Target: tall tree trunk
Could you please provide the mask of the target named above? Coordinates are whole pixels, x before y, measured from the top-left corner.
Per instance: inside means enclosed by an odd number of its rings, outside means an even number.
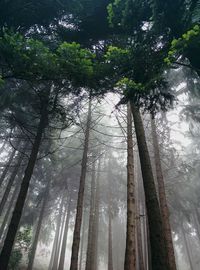
[[[136,193],[136,206],[137,212],[136,223],[137,235],[136,233],[137,246],[137,250],[138,252],[136,262],[138,261],[137,265],[139,270],[147,270],[147,268],[145,266],[145,259],[146,252],[145,254],[146,248],[146,240],[144,232],[144,219],[143,212],[144,214],[143,204],[144,198],[143,187],[141,182],[142,178],[140,172],[139,165],[138,154],[136,159],[135,166],[135,173]],[[142,212],[142,217],[141,215]],[[143,234],[143,239],[142,237]],[[142,200],[142,204],[141,202]]]
[[[39,150],[40,145],[42,140],[42,136],[48,121],[48,115],[47,110],[48,102],[45,102],[42,107],[42,109],[40,121],[38,126],[37,133],[35,138],[30,156],[21,185],[20,191],[17,200],[13,213],[11,220],[3,247],[0,256],[0,270],[7,270],[10,257],[15,239],[17,232],[23,209],[27,194],[31,178],[36,161]]]
[[[49,265],[48,270],[56,270],[56,269],[52,267],[55,267],[56,258],[55,260],[57,250],[58,248],[59,237],[61,226],[60,227],[62,217],[62,213],[64,200],[64,197],[62,196],[59,208],[59,211],[56,224],[56,230],[54,239],[53,248],[51,254],[50,262]]]
[[[83,216],[83,220],[82,233],[81,244],[80,253],[79,266],[78,270],[82,270],[82,261],[83,255],[84,245],[85,235],[86,219],[86,211],[84,211]]]
[[[176,264],[174,250],[172,236],[171,227],[169,217],[169,211],[166,197],[164,180],[162,170],[162,168],[160,156],[159,146],[156,129],[155,120],[152,116],[151,119],[152,135],[153,141],[154,155],[156,171],[156,175],[158,186],[158,190],[160,205],[164,234],[167,250],[167,256],[169,267],[170,270],[176,270]]]
[[[9,169],[15,155],[16,151],[16,149],[13,149],[13,150],[9,158],[8,162],[5,167],[0,178],[0,188],[4,180]]]
[[[136,247],[135,243],[136,237],[136,216],[135,195],[135,190],[134,169],[134,157],[133,152],[132,121],[132,117],[130,103],[128,103],[127,110],[127,222],[126,241],[125,262],[124,266],[124,270],[135,270],[136,268]]]
[[[0,216],[2,215],[4,207],[6,203],[10,192],[13,185],[15,179],[20,167],[21,163],[23,159],[23,153],[19,153],[18,157],[18,161],[9,179],[8,183],[6,187],[6,191],[5,189],[3,197],[0,203]]]
[[[95,163],[93,159],[92,169],[91,186],[90,203],[90,208],[89,221],[88,238],[87,248],[86,261],[86,265],[85,270],[94,270],[92,267],[92,261],[94,257],[93,240],[94,242],[93,236],[94,222],[95,202]]]
[[[181,225],[181,230],[183,238],[184,244],[184,246],[186,250],[186,254],[187,256],[190,269],[190,270],[194,270],[192,262],[192,260],[189,247],[188,244],[188,242],[185,234],[185,230],[183,225]]]
[[[43,199],[41,208],[37,224],[36,231],[35,233],[33,242],[31,247],[31,251],[28,264],[27,270],[32,270],[33,268],[34,261],[37,247],[38,241],[43,219],[45,210],[47,204],[49,193],[50,181],[48,181]]]
[[[91,121],[91,97],[89,100],[89,104],[87,121],[85,135],[84,149],[83,153],[81,171],[80,182],[78,196],[76,214],[75,224],[73,237],[72,250],[71,259],[70,270],[78,270],[78,259],[80,240],[80,236],[82,220],[83,208],[84,191],[85,187],[85,182],[87,167],[88,154],[89,140]]]
[[[108,219],[109,217],[108,224],[108,270],[113,270],[113,258],[112,243],[112,217],[111,202],[109,202],[108,211],[109,211],[108,214]]]
[[[101,159],[99,159],[98,165],[98,169],[96,182],[96,186],[95,203],[95,212],[94,216],[93,233],[93,238],[94,248],[93,246],[94,251],[94,255],[92,259],[92,270],[97,270],[98,268],[98,244],[99,226],[99,206],[100,202],[99,185],[100,176],[101,164]]]
[[[0,242],[3,243],[3,241],[2,241],[6,225],[7,224],[8,224],[9,217],[11,213],[11,210],[13,206],[15,200],[19,191],[20,185],[16,185],[15,189],[14,190],[9,203],[4,217],[3,220],[3,221],[0,228]]]
[[[152,169],[148,150],[146,140],[142,119],[138,107],[137,109],[132,102],[131,106],[134,122],[136,135],[138,146],[139,153],[144,186],[145,196],[147,211],[149,226],[150,238],[152,262],[152,270],[169,270],[167,263],[166,255],[167,255],[163,232],[161,215],[158,201],[156,191]]]
[[[72,203],[71,197],[71,193],[68,195],[70,196],[68,202],[67,212],[66,215],[65,226],[64,231],[62,244],[60,258],[58,269],[59,270],[63,270],[64,268],[65,256],[66,252],[67,240],[68,230],[70,217],[71,211],[71,201]]]
[[[65,216],[65,210],[64,201],[64,197],[63,195],[63,199],[61,211],[61,218],[59,226],[59,230],[57,239],[55,251],[53,263],[52,270],[57,270],[60,256],[60,251],[62,239],[64,226]],[[63,207],[64,209],[64,214],[63,211]]]

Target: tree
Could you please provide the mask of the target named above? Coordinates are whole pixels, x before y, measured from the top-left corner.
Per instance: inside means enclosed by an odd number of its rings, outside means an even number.
[[[80,48],[80,46],[75,44],[61,44],[57,51],[57,56],[54,54],[46,47],[41,42],[23,38],[20,34],[11,35],[5,34],[3,38],[1,38],[0,50],[1,56],[3,53],[4,62],[8,64],[12,61],[12,69],[6,72],[12,73],[11,78],[19,79],[22,75],[24,80],[29,81],[33,81],[40,84],[39,90],[35,92],[33,86],[31,95],[36,94],[37,100],[38,102],[36,107],[34,100],[32,104],[26,103],[26,107],[30,111],[38,114],[39,120],[36,124],[37,126],[31,153],[29,159],[22,182],[21,187],[13,214],[8,231],[0,257],[0,264],[3,269],[7,269],[10,255],[19,224],[34,167],[36,162],[39,150],[45,130],[48,127],[50,116],[58,122],[62,123],[66,121],[66,115],[61,105],[59,105],[59,89],[52,84],[52,79],[56,79],[55,76],[59,74],[57,68],[58,62],[60,66],[60,71],[67,69],[67,75],[72,81],[76,74],[76,82],[78,85],[78,80],[85,81],[87,74],[91,74],[92,70],[90,58],[86,58],[87,52],[86,50]],[[67,126],[72,123],[71,116],[70,120],[64,125]],[[79,70],[81,58],[83,62],[83,67]],[[15,112],[15,107],[11,104],[12,112]],[[5,79],[11,76],[5,75],[1,76]],[[76,62],[79,68],[74,70]],[[92,56],[88,51],[88,57]],[[25,96],[28,100],[31,97]],[[50,74],[54,78],[49,78]],[[56,78],[60,80],[60,75]],[[48,83],[43,83],[44,79]],[[66,59],[70,60],[73,62],[66,61]],[[62,74],[61,81],[63,78],[64,74]],[[33,61],[35,65],[31,65]]]
[[[91,97],[89,97],[89,101],[88,112],[86,127],[85,131],[85,135],[84,148],[83,153],[81,170],[80,183],[78,194],[77,208],[75,224],[74,231],[72,247],[72,252],[71,259],[70,270],[77,270],[78,266],[78,257],[80,241],[81,226],[82,222],[83,208],[83,200],[84,194],[85,182],[87,166],[88,155],[89,139],[90,134],[91,118]]]
[[[136,217],[135,196],[135,191],[134,170],[134,163],[133,148],[132,127],[132,117],[130,103],[129,103],[127,107],[127,147],[128,151],[127,166],[127,221],[126,242],[125,263],[124,269],[127,270],[134,270],[136,266],[136,242],[135,244],[136,236]]]
[[[156,130],[155,119],[151,117],[151,122],[152,134],[154,151],[154,155],[156,170],[156,177],[158,185],[158,190],[160,206],[161,211],[163,228],[164,228],[165,239],[167,247],[167,252],[169,268],[173,270],[173,269],[176,270],[176,266],[174,250],[173,245],[172,235],[170,221],[169,216],[169,212],[167,200],[165,190],[165,186],[162,171],[160,155],[158,140]]]

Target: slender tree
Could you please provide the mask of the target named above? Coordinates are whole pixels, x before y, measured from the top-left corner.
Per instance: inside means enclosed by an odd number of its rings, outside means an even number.
[[[165,270],[169,269],[167,265],[166,254],[166,248],[164,239],[164,235],[161,216],[160,209],[156,192],[156,189],[152,169],[150,159],[145,136],[144,128],[141,116],[138,108],[132,103],[131,108],[133,116],[138,147],[141,167],[144,185],[145,195],[146,204],[149,224],[150,240],[151,247],[152,267],[154,270],[158,270],[162,269]]]
[[[5,190],[1,201],[0,204],[0,217],[2,214],[3,210],[8,198],[10,192],[14,182],[17,174],[20,168],[20,166],[23,160],[24,155],[23,153],[19,153],[17,157],[18,160],[11,175],[9,179]]]
[[[174,250],[172,236],[169,213],[168,205],[166,196],[164,180],[162,170],[160,155],[158,139],[156,129],[155,120],[152,116],[151,119],[151,123],[152,133],[154,152],[154,156],[156,171],[156,177],[158,185],[158,189],[159,199],[163,225],[165,241],[167,246],[167,256],[169,267],[169,269],[174,270],[176,270],[176,266]]]
[[[93,244],[94,242],[93,235],[95,212],[95,176],[96,178],[95,171],[95,162],[93,159],[92,169],[91,184],[90,203],[89,223],[88,236],[87,248],[86,261],[86,265],[85,269],[88,270],[92,270],[92,261],[94,258],[94,248]]]
[[[11,164],[15,155],[16,151],[16,149],[13,149],[13,150],[9,158],[8,162],[5,167],[0,178],[0,186],[1,186],[5,178],[7,173],[9,170]]]
[[[78,194],[77,208],[74,231],[72,247],[72,252],[71,259],[70,270],[77,270],[78,268],[78,259],[80,240],[80,236],[82,220],[83,210],[83,200],[84,196],[85,182],[87,167],[88,154],[89,140],[90,133],[91,119],[91,96],[89,99],[89,103],[87,120],[85,134],[84,150],[83,151],[82,164],[81,169],[80,184]]]
[[[71,207],[72,201],[71,194],[69,191],[68,195],[69,193],[68,197],[69,196],[67,209],[66,214],[64,229],[63,237],[62,241],[61,250],[60,258],[58,268],[58,270],[62,270],[64,269],[64,265],[66,252],[67,240],[69,224],[71,212]]]
[[[127,110],[127,222],[126,243],[125,260],[124,269],[127,270],[135,270],[136,268],[136,247],[135,243],[136,237],[136,216],[135,195],[135,190],[134,169],[134,163],[133,148],[132,127],[132,119],[131,108],[130,103],[128,103]]]
[[[37,132],[28,163],[25,172],[22,182],[21,187],[15,207],[13,213],[4,244],[0,256],[0,269],[2,270],[6,270],[8,267],[9,260],[14,242],[15,238],[17,232],[25,201],[28,190],[29,185],[38,154],[40,145],[42,140],[42,136],[46,126],[47,126],[48,116],[47,110],[48,104],[48,100],[44,99],[42,104],[41,115],[40,121],[38,125]]]
[[[52,181],[48,181],[47,186],[46,185],[45,191],[43,195],[43,198],[39,215],[38,220],[36,225],[36,229],[31,248],[31,252],[30,252],[28,265],[27,270],[32,270],[33,268],[36,251],[38,243],[40,233],[43,219],[44,217],[45,210],[47,203],[49,194],[50,182]]]

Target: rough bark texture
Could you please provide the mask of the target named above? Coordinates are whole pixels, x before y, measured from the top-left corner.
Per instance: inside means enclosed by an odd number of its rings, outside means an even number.
[[[151,247],[151,254],[152,270],[169,270],[167,263],[166,255],[167,255],[165,242],[164,239],[164,235],[162,225],[161,215],[158,202],[154,180],[150,159],[145,136],[144,128],[141,116],[138,107],[137,109],[133,103],[131,106],[134,122],[137,141],[140,159],[142,173],[144,185],[145,197],[148,218],[150,239]]]
[[[170,270],[176,270],[176,264],[174,250],[172,236],[170,221],[169,212],[166,195],[165,190],[164,178],[163,177],[161,161],[160,156],[159,146],[156,129],[155,120],[156,119],[151,118],[152,136],[153,140],[154,156],[156,171],[156,175],[158,187],[158,190],[160,205],[162,220],[163,227],[164,231],[164,235],[167,248],[167,258]]]
[[[126,242],[126,246],[125,257],[124,270],[135,270],[136,268],[136,247],[135,243],[136,237],[136,216],[135,195],[135,190],[134,169],[134,162],[133,147],[132,126],[132,116],[131,111],[130,104],[128,104],[127,111],[127,221]]]
[[[33,243],[32,244],[31,251],[28,264],[27,270],[32,270],[33,268],[34,261],[37,247],[39,237],[41,228],[44,215],[45,209],[47,204],[49,192],[50,181],[49,181],[46,187],[45,193],[43,199],[41,208],[38,220],[36,230],[34,237]]]
[[[1,177],[0,178],[0,188],[4,180],[9,169],[15,155],[16,151],[16,149],[14,149],[11,154],[9,158],[8,162],[2,173]]]
[[[2,215],[4,207],[8,199],[9,194],[13,185],[15,178],[19,170],[21,163],[23,159],[23,153],[20,153],[18,156],[18,161],[15,168],[14,169],[10,177],[5,190],[1,201],[0,204],[0,216]]]
[[[88,114],[86,127],[85,136],[84,148],[82,160],[81,172],[79,189],[78,196],[76,214],[75,224],[73,237],[72,250],[71,259],[70,270],[78,270],[78,259],[80,240],[80,236],[82,220],[83,208],[84,191],[85,187],[85,182],[87,167],[88,154],[89,138],[90,133],[91,117],[91,100],[90,98],[89,103]]]
[[[71,205],[71,197],[69,197],[67,210],[65,224],[63,236],[63,238],[60,257],[59,263],[58,270],[63,270],[64,268],[64,264],[66,251],[67,241],[68,230],[70,217]]]
[[[12,251],[12,249],[17,232],[22,213],[27,194],[31,178],[36,161],[44,130],[47,124],[48,117],[47,112],[47,104],[44,104],[42,109],[40,121],[38,126],[37,133],[35,138],[30,156],[21,185],[20,191],[17,200],[13,213],[11,220],[3,247],[0,256],[0,270],[7,270],[8,268],[9,259]]]
[[[95,164],[93,160],[92,170],[91,185],[90,203],[90,207],[89,222],[88,237],[87,250],[86,261],[86,265],[85,270],[96,270],[92,268],[92,261],[94,257],[94,251],[93,240],[94,242],[93,235],[93,230],[94,220],[95,202]]]

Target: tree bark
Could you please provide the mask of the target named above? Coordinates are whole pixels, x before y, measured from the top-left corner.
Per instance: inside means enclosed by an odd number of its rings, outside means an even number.
[[[135,270],[136,268],[136,247],[135,243],[136,237],[136,216],[135,195],[135,190],[134,169],[134,162],[133,147],[132,126],[132,119],[130,103],[128,103],[127,112],[127,221],[126,242],[126,246],[125,257],[124,270]]]
[[[0,188],[4,180],[9,169],[15,155],[16,151],[16,149],[13,149],[13,150],[10,156],[7,164],[6,165],[0,178]]]
[[[140,159],[142,173],[144,185],[145,197],[149,226],[150,240],[151,248],[151,252],[152,260],[151,258],[152,266],[152,270],[169,270],[167,263],[166,255],[167,255],[163,232],[161,215],[158,202],[154,180],[151,164],[145,136],[144,128],[141,116],[138,107],[137,109],[132,102],[131,106],[134,122],[137,141]]]
[[[95,202],[95,163],[93,160],[92,169],[91,186],[90,203],[90,208],[89,221],[88,238],[87,248],[86,261],[86,265],[85,270],[94,270],[92,267],[92,262],[94,255],[94,251],[93,240],[94,242],[93,236],[94,222]]]
[[[86,214],[85,212],[87,211],[84,211],[83,216],[83,226],[82,231],[81,246],[80,253],[79,266],[79,270],[83,269],[82,268],[82,261],[83,255],[84,245],[85,235],[86,219]]]
[[[43,219],[45,210],[47,204],[49,193],[50,181],[48,181],[48,184],[47,184],[41,208],[37,224],[36,231],[34,237],[33,243],[32,244],[31,251],[28,264],[27,270],[32,270],[33,268],[34,261],[37,247],[38,242],[41,229]]]
[[[113,258],[112,243],[112,217],[111,206],[111,202],[109,202],[108,211],[109,211],[108,214],[109,219],[108,222],[108,270],[113,270]]]
[[[13,205],[17,195],[19,191],[19,187],[21,186],[17,185],[16,186],[13,193],[7,208],[7,210],[3,219],[3,221],[0,228],[0,242],[4,242],[2,241],[6,225],[8,222],[9,217],[11,213],[11,209]]]
[[[3,247],[0,256],[0,270],[6,270],[8,269],[8,265],[14,242],[17,232],[22,213],[26,198],[31,178],[36,161],[39,150],[40,145],[42,140],[42,136],[48,121],[48,115],[47,110],[48,102],[45,102],[42,107],[41,116],[37,131],[37,133],[35,138],[30,156],[21,185],[20,191],[17,200],[13,213],[11,220]]]
[[[13,185],[15,179],[20,167],[21,163],[23,159],[23,153],[20,153],[18,156],[18,161],[15,168],[14,169],[9,179],[8,183],[6,187],[6,190],[4,192],[3,197],[0,203],[0,216],[2,215],[4,207],[6,203],[10,192]]]
[[[64,210],[64,214],[63,212],[63,208],[65,208],[64,204],[64,196],[63,194],[62,203],[62,208],[60,209],[61,211],[61,219],[59,225],[59,229],[56,245],[54,257],[53,263],[52,270],[57,270],[60,256],[60,251],[62,239],[63,231],[64,227],[65,215],[65,209]]]
[[[91,99],[90,97],[89,103],[88,114],[86,127],[85,136],[84,148],[82,160],[82,164],[80,180],[80,181],[77,204],[77,208],[74,231],[73,237],[72,250],[71,259],[70,270],[78,270],[78,259],[80,240],[80,236],[82,220],[83,208],[84,191],[85,187],[85,182],[87,166],[88,155],[89,139],[90,134],[91,116]]]
[[[59,263],[58,270],[63,270],[64,268],[64,264],[66,251],[67,239],[68,231],[71,209],[71,195],[68,196],[70,196],[69,198],[67,211],[66,215],[65,226],[64,231],[62,244],[60,258]]]
[[[97,270],[98,268],[98,244],[99,226],[99,206],[100,202],[99,185],[101,165],[101,159],[99,159],[98,165],[98,169],[96,182],[96,186],[95,203],[95,214],[93,228],[93,238],[94,248],[93,246],[94,251],[94,255],[92,259],[92,270]]]
[[[176,270],[176,264],[174,250],[172,236],[169,214],[169,210],[166,197],[164,180],[162,170],[162,168],[160,156],[159,146],[156,129],[155,120],[152,116],[151,119],[152,136],[153,140],[154,156],[156,171],[156,175],[158,186],[158,190],[160,205],[162,221],[163,226],[164,234],[167,250],[167,258],[170,270]]]

